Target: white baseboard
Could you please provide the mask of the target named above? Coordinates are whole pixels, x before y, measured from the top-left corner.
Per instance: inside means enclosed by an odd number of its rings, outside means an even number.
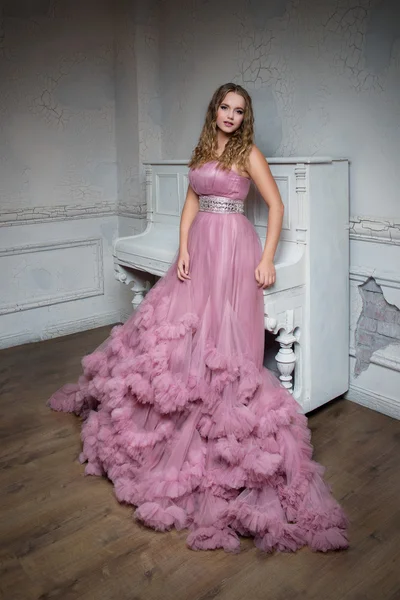
[[[348,391],[345,396],[346,399],[394,418],[400,419],[400,399],[397,401],[393,398],[370,391],[351,384]]]
[[[132,310],[128,311],[127,310],[123,311],[120,312],[120,319],[121,323],[124,323],[129,319],[133,312],[133,307]]]
[[[27,343],[35,342],[71,334],[108,325],[116,324],[121,322],[121,316],[120,311],[114,311],[97,315],[90,317],[77,320],[62,322],[55,325],[49,326],[38,332],[27,330],[9,335],[4,335],[0,336],[0,349],[2,349]]]

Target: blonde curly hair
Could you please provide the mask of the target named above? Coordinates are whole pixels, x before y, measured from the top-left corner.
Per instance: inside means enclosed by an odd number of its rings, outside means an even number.
[[[230,170],[233,164],[237,165],[239,169],[245,170],[248,157],[253,144],[254,136],[254,117],[251,97],[243,87],[237,84],[231,83],[227,83],[220,86],[214,93],[208,107],[204,123],[197,146],[195,148],[188,166],[192,168],[196,168],[207,162],[214,161],[218,161],[222,169]],[[216,124],[217,112],[225,97],[230,92],[234,92],[242,96],[245,101],[244,118],[240,126],[230,137],[222,154],[218,158],[217,153],[217,126]]]

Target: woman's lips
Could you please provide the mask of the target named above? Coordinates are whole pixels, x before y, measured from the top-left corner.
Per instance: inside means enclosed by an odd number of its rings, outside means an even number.
[[[228,122],[224,122],[224,126],[225,125],[230,127],[233,126],[233,123]]]

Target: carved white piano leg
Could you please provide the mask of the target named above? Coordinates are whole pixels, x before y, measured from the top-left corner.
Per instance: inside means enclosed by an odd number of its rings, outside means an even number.
[[[149,290],[150,288],[150,282],[147,281],[145,286],[134,283],[134,285],[130,288],[133,293],[132,303],[133,307],[133,309],[136,309],[140,304]]]
[[[139,275],[137,272],[131,272],[115,262],[114,267],[114,273],[117,280],[128,285],[133,293],[132,305],[135,310],[138,307],[151,287],[151,282],[149,278],[145,276],[145,273]]]
[[[265,328],[268,331],[274,334],[277,326],[277,319],[269,317],[270,316],[265,316],[264,322]]]
[[[284,387],[291,393],[293,393],[293,378],[292,374],[294,370],[296,359],[295,353],[293,349],[293,344],[298,340],[293,334],[282,331],[276,339],[280,345],[280,349],[275,357],[280,375],[279,379]]]

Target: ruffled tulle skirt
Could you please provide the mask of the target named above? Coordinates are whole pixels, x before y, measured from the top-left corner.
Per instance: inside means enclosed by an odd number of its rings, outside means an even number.
[[[135,517],[154,529],[161,530],[188,528],[187,545],[193,549],[212,549],[221,547],[229,551],[238,551],[240,543],[238,535],[253,536],[256,546],[265,551],[293,551],[305,545],[323,551],[347,547],[346,518],[322,477],[324,469],[313,460],[307,420],[291,395],[262,364],[264,339],[263,296],[255,281],[254,271],[261,257],[260,241],[252,225],[243,215],[199,212],[192,225],[189,238],[191,280],[182,282],[177,279],[175,261],[166,275],[150,291],[143,302],[124,325],[116,326],[102,345],[82,360],[83,372],[77,384],[63,386],[49,400],[52,409],[73,412],[82,416],[82,452],[79,459],[86,464],[87,475],[105,475],[113,482],[117,500],[136,506]]]

